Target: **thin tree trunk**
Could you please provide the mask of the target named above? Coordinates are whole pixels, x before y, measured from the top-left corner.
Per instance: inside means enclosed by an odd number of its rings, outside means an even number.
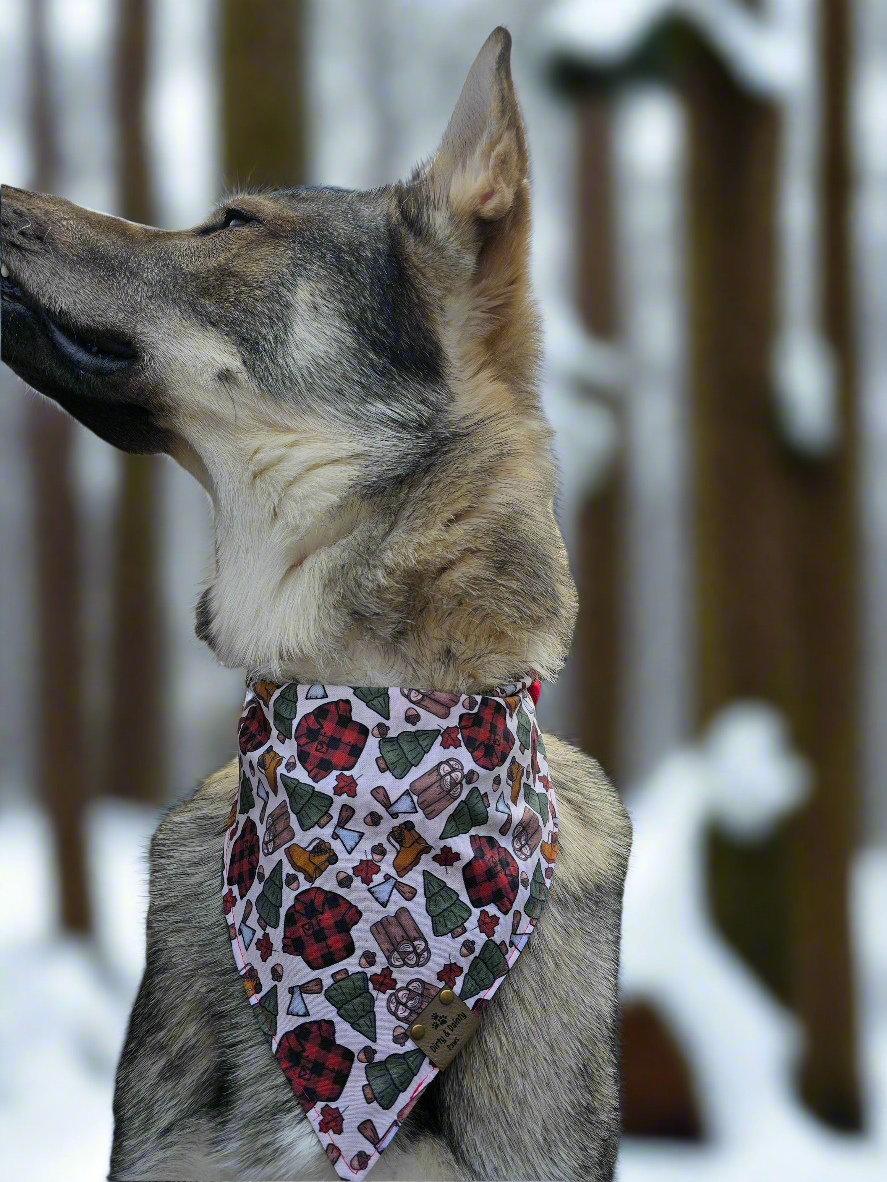
[[[795,983],[796,1006],[812,1036],[801,1063],[802,1094],[812,1109],[837,1127],[856,1130],[861,1122],[857,1072],[854,991],[848,918],[848,866],[858,842],[860,743],[859,580],[857,402],[850,250],[851,171],[849,156],[849,6],[842,0],[822,0],[820,31],[820,66],[823,83],[822,237],[823,243],[823,324],[837,360],[841,443],[835,454],[820,462],[795,465],[793,475],[799,490],[798,577],[805,589],[800,622],[808,661],[808,713],[804,744],[817,768],[818,789],[798,824],[792,849],[793,919],[798,935]]]
[[[249,4],[239,0],[219,0],[222,122],[222,158],[225,182],[229,189],[292,186],[303,182],[305,157],[305,98],[302,33],[305,3],[301,0],[257,0]]]
[[[620,598],[622,572],[621,527],[624,497],[623,465],[620,457],[604,485],[593,493],[581,514],[576,569],[580,605],[574,646],[579,694],[585,708],[576,723],[579,745],[598,760],[609,775],[616,776],[622,661]],[[579,223],[577,227],[577,302],[584,326],[591,334],[608,341],[617,336],[616,314],[611,146],[611,110],[605,93],[598,91],[577,95],[578,138]]]
[[[161,457],[123,455],[113,540],[113,587],[110,650],[110,688],[104,763],[104,790],[108,793],[146,802],[158,801],[163,796],[166,765],[166,725],[163,688],[167,674],[166,635],[161,583],[161,539],[162,461]],[[150,0],[118,0],[114,58],[114,100],[118,148],[118,213],[132,220],[152,224],[154,215],[145,127]]]
[[[72,469],[73,419],[48,403],[30,396],[26,411],[26,430],[31,469],[35,547],[36,551],[38,699],[42,705],[34,752],[34,773],[50,819],[59,876],[61,921],[66,928],[86,933],[91,925],[84,843],[84,809],[91,792],[85,770],[80,538],[76,491]],[[32,0],[29,6],[30,110],[30,136],[34,151],[33,184],[38,191],[52,190],[58,175],[58,145],[48,86],[51,73],[47,47],[47,5],[45,0]]]

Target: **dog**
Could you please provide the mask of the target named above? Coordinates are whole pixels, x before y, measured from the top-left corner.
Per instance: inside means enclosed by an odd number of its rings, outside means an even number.
[[[166,453],[196,477],[212,500],[216,568],[196,608],[196,630],[221,663],[275,682],[424,686],[460,694],[507,683],[531,670],[552,681],[566,656],[578,606],[553,508],[556,480],[551,435],[538,395],[539,322],[529,281],[530,195],[525,134],[510,74],[510,35],[499,27],[479,50],[436,154],[405,181],[364,193],[316,187],[237,195],[196,228],[172,233],[89,211],[53,196],[2,188],[2,359],[29,384],[112,445],[132,453]],[[544,738],[559,804],[559,864],[536,933],[463,1052],[428,1087],[375,1169],[377,1179],[611,1179],[620,1139],[617,992],[621,902],[630,843],[628,815],[595,761],[548,734]],[[219,898],[220,856],[238,772],[235,760],[166,813],[151,841],[146,963],[117,1072],[110,1179],[330,1179],[336,1176],[246,1006]]]

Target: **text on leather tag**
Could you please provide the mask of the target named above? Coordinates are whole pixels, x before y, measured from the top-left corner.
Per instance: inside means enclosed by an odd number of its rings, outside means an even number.
[[[446,1067],[476,1032],[480,1024],[480,1015],[473,1010],[449,988],[442,988],[414,1020],[408,1029],[408,1034],[434,1065],[441,1069]]]

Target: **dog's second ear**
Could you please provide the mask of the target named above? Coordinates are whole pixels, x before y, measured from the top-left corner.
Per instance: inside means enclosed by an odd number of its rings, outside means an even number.
[[[523,126],[512,83],[510,67],[511,35],[500,26],[493,31],[481,49],[470,70],[437,152],[427,166],[426,177],[431,186],[436,207],[447,211],[450,217],[466,229],[473,223],[476,229],[498,221],[519,207],[528,205],[528,157]]]

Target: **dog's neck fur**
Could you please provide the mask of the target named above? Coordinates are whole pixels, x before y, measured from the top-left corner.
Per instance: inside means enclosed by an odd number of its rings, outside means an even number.
[[[293,680],[348,685],[399,685],[451,691],[480,690],[534,673],[552,680],[566,657],[577,609],[575,591],[553,512],[555,478],[550,431],[536,393],[538,319],[529,284],[530,194],[525,136],[510,76],[508,35],[498,31],[475,60],[436,155],[406,183],[385,190],[391,224],[399,226],[403,273],[415,276],[441,348],[446,392],[407,428],[378,415],[360,425],[358,413],[335,423],[335,398],[311,420],[310,397],[298,409],[253,397],[230,400],[256,419],[218,425],[201,449],[206,416],[228,414],[224,398],[205,404],[185,433],[213,472],[194,470],[214,497],[217,573],[198,610],[198,630],[222,662],[274,681]],[[421,385],[391,392],[395,406],[411,400],[421,408],[428,392]],[[294,351],[311,349],[304,330]]]
[[[459,445],[459,465],[426,463],[400,484],[396,495],[373,487],[367,476],[373,456],[352,438],[298,439],[274,435],[245,457],[230,457],[224,478],[210,478],[210,487],[228,489],[223,497],[213,491],[217,574],[198,605],[198,632],[223,663],[269,679],[344,684],[415,685],[444,690],[480,690],[534,672],[553,679],[565,656],[575,617],[575,597],[552,507],[554,474],[547,426],[539,415],[508,425],[508,448],[491,462],[487,432],[483,450]]]

